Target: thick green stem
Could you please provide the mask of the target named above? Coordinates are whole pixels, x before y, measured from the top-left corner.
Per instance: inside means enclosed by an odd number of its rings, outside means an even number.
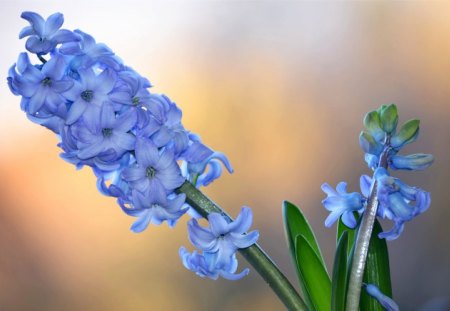
[[[355,250],[353,255],[348,287],[346,305],[346,311],[358,311],[364,272],[368,251],[378,207],[378,202],[377,195],[378,183],[375,181],[372,188],[359,228],[355,244]],[[389,148],[380,155],[379,167],[387,168],[387,156],[389,152]]]
[[[274,263],[261,248],[257,243],[249,247],[239,250],[243,256],[255,269],[269,285],[286,307],[289,310],[307,311],[308,310],[305,304],[297,292],[287,279]],[[189,182],[186,181],[181,187],[177,189],[177,192],[186,194],[186,202],[191,206],[202,216],[207,218],[208,214],[214,212],[219,213],[231,223],[232,218],[224,211]]]

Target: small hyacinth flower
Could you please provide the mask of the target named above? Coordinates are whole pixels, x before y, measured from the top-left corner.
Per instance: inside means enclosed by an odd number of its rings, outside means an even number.
[[[193,183],[198,187],[202,186],[206,186],[221,176],[222,170],[222,163],[229,172],[232,173],[233,169],[227,158],[223,153],[215,152],[207,147],[199,141],[195,141],[183,154],[182,157],[187,161],[187,165],[183,169],[183,175],[187,177],[187,179]]]
[[[79,36],[68,30],[60,29],[64,21],[63,15],[60,13],[55,13],[51,15],[45,21],[40,15],[33,12],[22,12],[21,17],[29,22],[30,26],[23,28],[19,35],[19,38],[29,37],[26,42],[26,49],[32,53],[43,55],[48,53],[54,49],[59,43],[62,43],[81,40]]]
[[[220,276],[225,279],[235,281],[233,280],[238,280],[244,277],[249,274],[249,269],[247,268],[237,274],[235,272],[238,266],[238,262],[235,255],[232,256],[230,266],[225,269],[221,268],[211,265],[213,261],[209,259],[212,255],[208,253],[201,254],[194,250],[192,254],[187,251],[184,247],[180,247],[179,254],[183,264],[187,269],[194,272],[199,276],[203,278],[207,277],[216,281]]]
[[[17,65],[21,74],[17,74],[15,65],[10,69],[8,79],[11,90],[15,93],[23,96],[27,101],[24,109],[28,114],[35,115],[43,106],[45,111],[56,112],[61,104],[64,104],[66,100],[62,94],[73,86],[73,82],[64,77],[66,66],[65,62],[62,56],[56,55],[42,66],[39,68],[32,65],[26,53],[21,53]]]
[[[253,215],[250,208],[244,206],[235,221],[228,223],[223,216],[218,213],[212,213],[208,215],[209,226],[205,229],[199,225],[196,219],[191,219],[188,224],[188,228],[189,238],[192,244],[204,252],[202,255],[205,261],[205,266],[195,253],[191,257],[183,253],[182,258],[185,266],[192,271],[197,272],[207,267],[207,271],[219,271],[233,273],[236,271],[237,265],[235,261],[235,254],[238,249],[242,248],[246,248],[256,243],[260,233],[256,230],[249,233],[245,232],[251,227]],[[195,263],[202,265],[196,268]],[[241,273],[239,278],[245,275]]]
[[[77,155],[80,159],[84,160],[99,156],[108,151],[113,151],[116,159],[120,157],[127,151],[133,150],[135,145],[135,135],[128,133],[136,125],[136,115],[134,111],[128,111],[117,117],[111,105],[105,103],[101,109],[100,119],[92,124],[88,124],[91,120],[87,119],[81,124],[75,126],[74,134],[78,141],[77,144],[79,151]]]
[[[321,202],[327,210],[331,212],[325,221],[325,226],[329,227],[342,216],[342,220],[345,225],[350,228],[355,228],[357,223],[353,212],[360,212],[364,206],[365,200],[361,194],[356,192],[351,193],[347,193],[347,182],[339,182],[335,190],[327,183],[322,184],[321,189],[328,196]],[[361,189],[368,187],[364,184],[363,186],[363,180],[361,180]]]
[[[383,294],[377,286],[373,284],[364,284],[367,293],[378,301],[386,311],[399,311],[399,307],[398,306],[394,301],[393,299]]]
[[[78,70],[80,81],[74,80],[74,86],[69,90],[63,94],[68,99],[73,102],[71,105],[67,115],[66,124],[70,125],[74,123],[82,116],[85,120],[89,120],[87,124],[94,124],[99,117],[101,108],[105,102],[110,102],[109,95],[108,95],[112,90],[116,81],[117,74],[113,70],[108,68],[106,69],[97,76],[92,68],[84,69],[83,68]]]
[[[176,222],[188,209],[188,207],[183,207],[186,197],[184,193],[169,199],[163,189],[155,189],[155,191],[151,191],[147,196],[137,191],[132,191],[132,208],[128,208],[121,198],[119,201],[120,205],[125,213],[131,216],[138,217],[131,227],[131,231],[138,233],[144,231],[150,223],[158,225],[165,221],[172,227],[174,226]]]
[[[135,151],[136,161],[135,165],[125,169],[122,173],[122,178],[128,182],[133,190],[135,189],[143,193],[150,190],[153,191],[158,191],[162,188],[167,193],[171,192],[182,184],[184,181],[176,161],[173,153],[170,149],[166,149],[161,153],[150,139],[138,138],[136,144]]]
[[[68,42],[63,44],[59,50],[61,54],[77,56],[71,61],[71,67],[81,67],[86,68],[94,66],[98,63],[116,70],[120,70],[121,66],[121,62],[114,54],[111,49],[104,44],[100,43],[96,43],[95,39],[90,35],[79,30],[75,30],[74,33],[80,37],[79,42]]]
[[[429,208],[431,201],[430,194],[422,189],[408,186],[398,179],[390,176],[385,168],[379,168],[375,171],[374,178],[378,181],[377,196],[379,201],[379,205],[377,213],[380,217],[387,218],[395,222],[392,229],[388,231],[379,234],[379,238],[385,238],[388,240],[393,240],[399,237],[404,228],[404,223],[423,213]]]

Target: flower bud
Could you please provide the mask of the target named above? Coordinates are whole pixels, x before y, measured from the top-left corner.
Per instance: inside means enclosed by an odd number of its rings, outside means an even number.
[[[411,154],[413,155],[403,156],[397,155],[393,156],[390,160],[390,165],[392,169],[418,170],[423,170],[429,167],[434,161],[434,157],[430,154]]]
[[[375,139],[372,135],[365,131],[360,132],[359,141],[361,147],[365,153],[373,154],[374,155],[378,155],[382,152],[383,148],[383,146],[375,140]]]
[[[366,114],[364,118],[363,123],[368,132],[378,141],[382,141],[384,137],[385,133],[381,127],[381,121],[379,113],[375,110]]]
[[[412,119],[412,120],[407,121],[401,128],[399,132],[391,138],[391,146],[398,149],[407,144],[415,141],[419,133],[419,127],[420,121],[416,119]]]
[[[386,133],[391,134],[395,132],[398,121],[398,117],[397,108],[395,104],[391,104],[389,105],[383,105],[380,109],[380,114],[381,124],[383,129]]]

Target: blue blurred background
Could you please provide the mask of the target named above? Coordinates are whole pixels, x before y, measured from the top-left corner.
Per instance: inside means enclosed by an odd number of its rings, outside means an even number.
[[[242,205],[252,206],[255,215],[254,226],[261,231],[260,243],[292,281],[297,282],[284,241],[280,205],[285,198],[301,206],[312,223],[330,268],[334,250],[334,229],[325,229],[323,222],[327,214],[320,203],[324,196],[319,187],[325,181],[333,185],[342,180],[348,181],[351,192],[358,190],[359,175],[369,173],[358,145],[358,139],[364,113],[386,103],[397,103],[401,122],[420,117],[422,131],[418,142],[406,148],[405,152],[423,152],[435,154],[436,162],[428,171],[397,174],[408,183],[432,191],[432,206],[428,212],[407,225],[402,237],[389,243],[394,295],[402,310],[416,310],[428,303],[450,296],[449,188],[450,106],[450,3],[442,2],[196,2],[102,1],[4,1],[0,3],[0,75],[3,82],[0,88],[0,310],[283,310],[282,306],[255,271],[240,282],[202,280],[183,268],[177,255],[180,245],[188,246],[185,217],[173,230],[163,225],[135,235],[128,230],[133,220],[124,215],[114,201],[97,193],[93,174],[87,168],[77,171],[58,157],[57,138],[50,132],[28,121],[19,108],[19,99],[11,94],[6,85],[7,71],[24,49],[25,40],[18,40],[18,32],[28,23],[19,17],[23,10],[35,11],[46,17],[57,10],[65,15],[64,29],[81,29],[112,48],[122,59],[154,84],[153,92],[165,93],[183,109],[185,127],[199,134],[208,145],[227,154],[235,169],[235,174],[224,176],[206,189],[206,193],[234,216]],[[239,270],[248,265],[242,258]]]

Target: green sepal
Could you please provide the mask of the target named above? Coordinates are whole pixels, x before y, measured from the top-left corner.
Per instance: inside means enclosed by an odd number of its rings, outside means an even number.
[[[363,281],[366,284],[373,284],[377,286],[383,294],[392,298],[392,290],[390,277],[389,258],[387,244],[385,239],[379,239],[378,234],[383,231],[380,223],[376,219],[374,226],[370,242],[366,263],[366,267],[364,272]],[[379,304],[377,300],[367,294],[364,289],[361,292],[360,305],[360,309],[366,311],[384,311],[385,309]]]
[[[343,231],[338,241],[337,246],[336,252],[334,260],[332,279],[331,307],[331,311],[345,311],[345,305],[347,293],[348,279],[348,257],[349,247],[348,243],[349,231],[345,230],[347,231]]]
[[[398,117],[397,108],[395,104],[391,104],[386,106],[384,104],[380,109],[380,114],[381,124],[384,131],[389,134],[393,134],[395,132],[397,125],[398,121]]]
[[[367,130],[375,139],[379,141],[383,138],[385,134],[382,128],[380,116],[378,112],[379,111],[374,110],[366,114],[363,120],[363,122],[364,126]]]
[[[420,121],[421,120],[416,119],[412,119],[403,124],[403,125],[398,133],[391,138],[391,146],[395,148],[399,148],[409,143],[411,143],[415,141],[419,133]]]
[[[310,225],[306,218],[303,214],[300,208],[288,201],[284,201],[282,207],[284,224],[285,232],[286,237],[291,254],[295,264],[296,264],[295,241],[295,237],[298,235],[303,235],[305,239],[309,242],[314,251],[325,267],[325,262],[321,253],[320,248]]]
[[[295,239],[295,245],[297,268],[300,282],[306,303],[311,311],[330,311],[331,295],[331,282],[327,272],[321,260],[317,255],[311,244],[308,241],[303,235],[298,235]]]

